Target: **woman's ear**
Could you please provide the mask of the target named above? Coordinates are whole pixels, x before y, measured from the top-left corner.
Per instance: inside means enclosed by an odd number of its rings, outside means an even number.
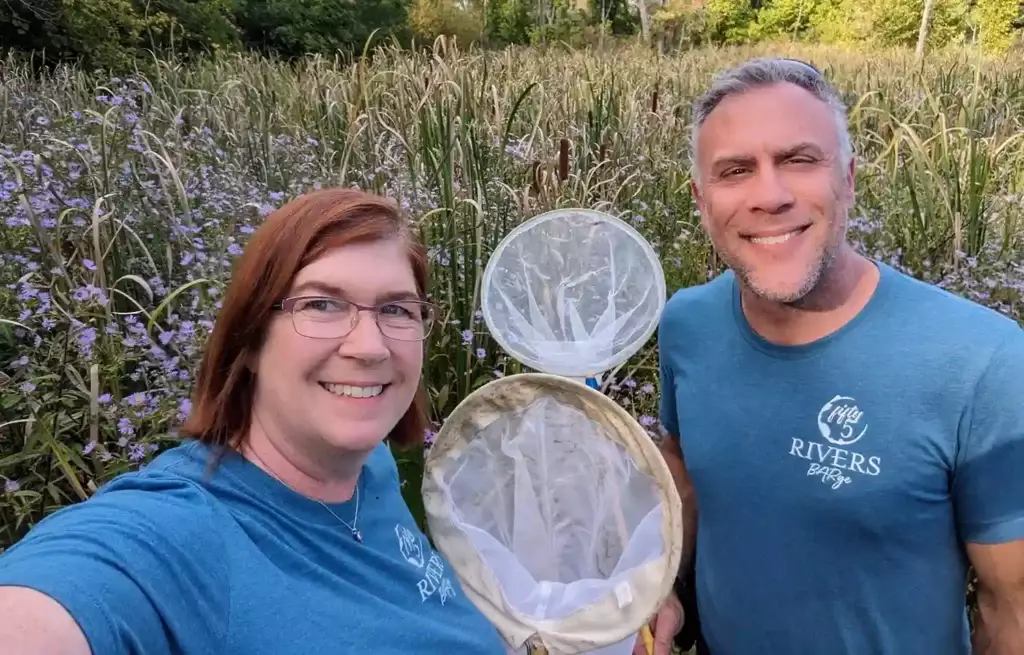
[[[246,368],[252,375],[256,375],[259,361],[258,352],[254,351],[249,351],[244,356],[244,360]]]

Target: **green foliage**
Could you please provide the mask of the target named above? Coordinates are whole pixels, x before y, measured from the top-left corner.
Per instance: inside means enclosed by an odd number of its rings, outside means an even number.
[[[527,43],[529,39],[529,32],[532,22],[530,10],[530,0],[489,0],[487,4],[486,25],[485,33],[489,44],[496,46]]]
[[[626,0],[588,0],[589,6],[589,16],[592,23],[605,23],[609,28],[612,35],[621,36],[634,34],[638,28],[639,18],[631,9],[631,4]]]
[[[294,58],[307,54],[359,54],[374,33],[377,42],[407,43],[414,35],[421,46],[445,34],[464,46],[476,43],[492,48],[530,44],[602,45],[636,36],[640,28],[638,6],[631,0],[318,0],[9,0],[0,3],[0,48],[37,53],[45,50],[48,61],[74,59],[89,67],[125,72],[139,68],[150,72],[156,58],[168,56],[178,60],[248,49]],[[913,47],[916,43],[925,0],[647,0],[652,36],[660,49],[796,41],[874,48]],[[927,43],[929,51],[975,43],[987,54],[1000,55],[1019,43],[1024,17],[1019,0],[936,0]]]
[[[361,49],[375,30],[379,29],[383,36],[406,37],[407,13],[407,0],[301,0],[238,0],[236,22],[243,34],[247,46],[287,57],[296,57],[308,54],[335,54],[339,51],[352,53]]]
[[[574,7],[563,5],[556,5],[555,14],[552,21],[529,27],[530,43],[535,45],[546,44],[555,42],[575,48],[581,48],[597,42],[600,28],[593,25],[588,14]]]
[[[47,50],[51,58],[78,60],[88,68],[100,68],[123,73],[139,67],[148,68],[152,56],[168,55],[179,59],[194,54],[215,54],[247,47],[291,58],[309,53],[359,52],[373,33],[402,40],[407,37],[407,0],[164,0],[10,0],[0,4],[0,50],[11,48],[29,51]]]
[[[430,42],[440,36],[453,37],[459,45],[465,47],[479,41],[483,37],[482,26],[482,16],[477,12],[464,9],[451,0],[414,0],[409,17],[410,26],[415,36],[423,41]]]
[[[744,43],[750,40],[750,28],[756,15],[750,0],[705,0],[701,10],[704,14],[704,27],[706,31],[706,37],[711,43],[727,45]]]
[[[653,35],[666,45],[683,49],[695,48],[705,43],[707,36],[706,24],[707,15],[705,11],[694,9],[692,0],[669,0],[653,13],[651,18]]]
[[[878,48],[901,47],[914,47],[917,42],[924,4],[924,0],[828,0],[818,3],[811,20],[813,29],[818,39],[825,43],[844,44],[859,43]],[[932,48],[939,48],[963,42],[966,35],[969,15],[966,3],[961,0],[935,0],[930,24],[927,44]]]
[[[148,53],[175,52],[180,55],[236,48],[239,44],[238,31],[234,24],[234,0],[154,0],[145,3],[140,0],[12,0],[0,5],[0,26],[7,25],[9,29],[0,29],[0,49],[11,47],[30,51],[49,50],[51,58],[77,59],[87,67],[121,71],[130,70],[149,57]]]
[[[158,44],[160,50],[172,50],[180,55],[186,55],[193,51],[210,52],[237,50],[241,43],[241,34],[235,23],[236,0],[155,0],[149,4],[150,11],[156,10],[165,13],[169,18],[165,42]]]
[[[1013,27],[1015,22],[1024,18],[1024,4],[1017,0],[976,0],[972,17],[977,27],[979,44],[982,49],[993,54],[1001,54],[1009,50],[1015,42],[1021,43],[1021,36]]]
[[[788,38],[796,39],[805,38],[812,35],[812,20],[822,9],[823,5],[829,5],[831,0],[772,0],[757,12],[756,19],[751,26],[749,34],[753,40]]]

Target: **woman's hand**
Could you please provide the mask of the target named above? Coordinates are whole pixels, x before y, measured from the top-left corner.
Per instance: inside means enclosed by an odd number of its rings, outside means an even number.
[[[633,655],[671,655],[673,638],[677,635],[684,625],[684,611],[681,603],[676,594],[672,593],[665,602],[650,625],[654,640],[653,652],[649,653],[644,643],[642,635],[638,637],[633,650]]]

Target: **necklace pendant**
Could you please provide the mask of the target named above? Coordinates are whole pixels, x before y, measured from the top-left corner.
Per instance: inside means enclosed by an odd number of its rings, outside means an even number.
[[[356,542],[360,543],[364,542],[360,532],[357,530],[353,529],[352,532],[354,538]]]

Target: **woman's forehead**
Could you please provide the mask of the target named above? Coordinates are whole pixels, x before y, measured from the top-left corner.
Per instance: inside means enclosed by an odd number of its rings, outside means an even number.
[[[356,296],[388,299],[418,297],[416,280],[405,244],[397,240],[390,240],[367,243],[352,244],[330,249],[298,272],[291,286],[293,295],[297,292],[333,295],[350,298]]]

